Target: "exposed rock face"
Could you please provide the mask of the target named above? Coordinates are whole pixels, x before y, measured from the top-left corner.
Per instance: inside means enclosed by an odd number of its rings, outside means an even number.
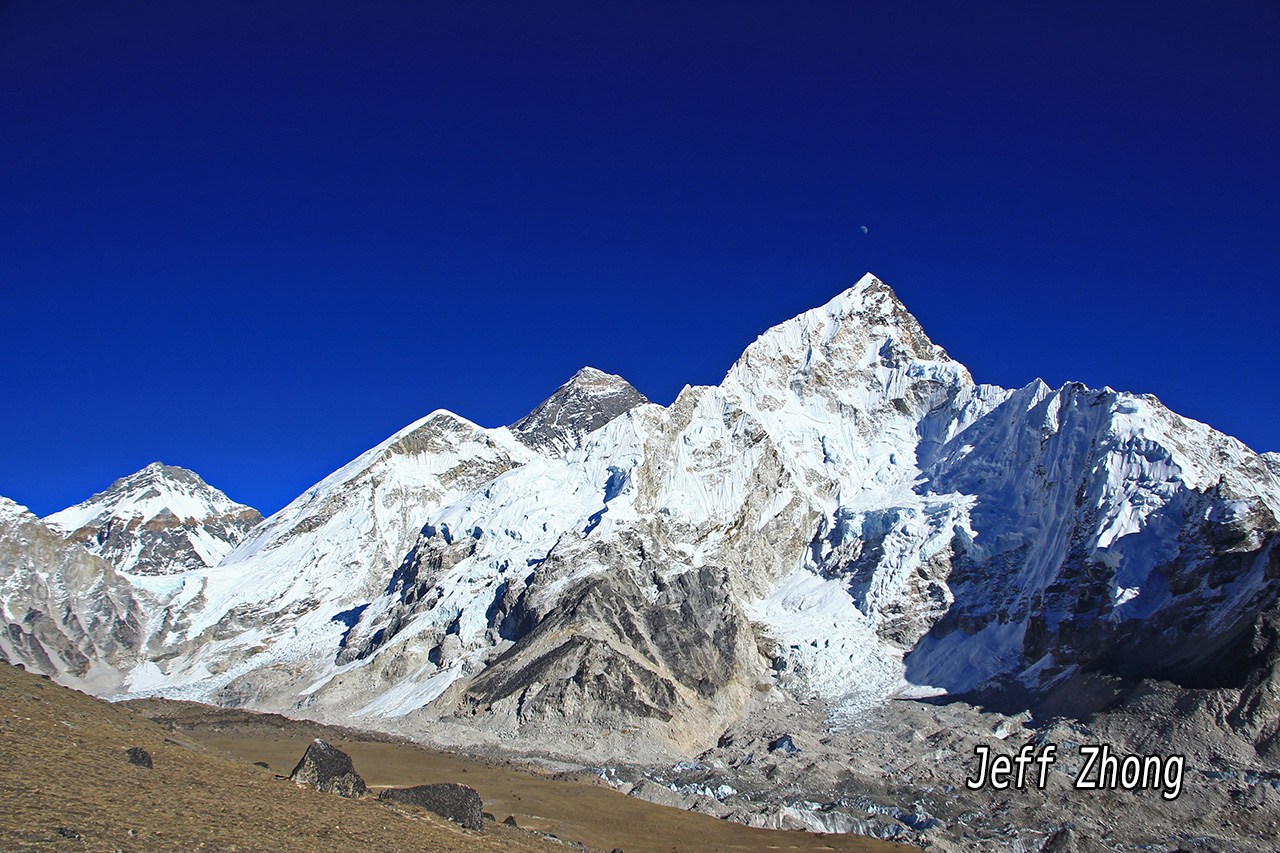
[[[48,516],[44,521],[51,528],[111,562],[118,571],[143,575],[162,575],[215,566],[263,519],[259,511],[235,502],[188,470],[156,462],[128,477],[120,478],[107,490],[78,505]]]
[[[702,741],[750,690],[753,678],[763,677],[749,624],[730,600],[725,571],[706,566],[670,578],[637,582],[620,563],[622,578],[603,574],[575,588],[514,647],[491,663],[465,690],[459,711],[486,726],[553,741],[563,741],[582,725],[601,732],[628,730],[691,748]]]
[[[28,671],[48,675],[66,685],[105,695],[116,694],[126,673],[139,662],[144,622],[144,605],[131,585],[106,561],[85,551],[80,545],[65,541],[26,509],[5,498],[0,500],[0,659],[23,666]]]
[[[320,792],[337,794],[349,798],[360,798],[367,790],[364,780],[355,771],[350,756],[317,738],[308,747],[306,752],[290,775],[290,779],[296,783],[310,785]]]
[[[581,446],[585,436],[632,408],[649,402],[636,389],[620,377],[585,366],[547,399],[540,404],[524,418],[511,425],[512,432],[530,448],[545,455],[558,456]]]
[[[379,793],[379,799],[421,807],[455,822],[470,830],[479,831],[483,829],[482,799],[475,790],[467,786],[451,783],[438,783],[405,788],[388,788]]]

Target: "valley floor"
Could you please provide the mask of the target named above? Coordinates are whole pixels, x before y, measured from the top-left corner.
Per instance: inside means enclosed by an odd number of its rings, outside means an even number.
[[[622,850],[631,853],[792,850],[873,853],[903,848],[857,837],[762,830],[654,804],[610,790],[599,778],[560,778],[501,763],[453,756],[387,738],[260,715],[161,701],[113,705],[9,666],[0,666],[0,851],[197,851],[311,853],[392,853],[427,850],[442,853],[542,853],[577,849]],[[321,734],[349,753],[371,788],[455,781],[477,788],[496,821],[477,834],[420,810],[369,800],[351,800],[302,788],[285,779],[311,739]],[[126,749],[137,746],[152,755],[152,769],[127,762]],[[500,823],[512,815],[521,829]]]
[[[1271,853],[1280,848],[1280,773],[1233,756],[1212,731],[1212,706],[1187,713],[1189,693],[1148,685],[1122,708],[1088,721],[1035,723],[957,703],[894,702],[831,729],[828,706],[817,701],[777,703],[728,729],[717,746],[676,765],[585,768],[477,752],[467,755],[438,751],[403,739],[263,714],[151,699],[112,705],[9,666],[0,666],[0,851],[343,851],[473,853],[500,851],[622,850],[631,853],[792,850],[866,852],[898,850],[1100,853],[1104,851],[1207,851],[1211,853]],[[347,752],[372,790],[446,781],[477,789],[492,820],[477,834],[426,812],[369,799],[354,801],[296,786],[285,778],[315,736]],[[1187,757],[1176,799],[1165,799],[1159,790],[1079,790],[1072,786],[1081,744],[1106,743],[1122,754],[1144,748],[1136,737],[1159,729],[1164,750]],[[1013,756],[1025,743],[1058,745],[1060,760],[1048,773],[1046,787],[968,790],[963,783],[975,773],[974,747]],[[152,769],[130,764],[124,752],[137,745],[152,755]],[[911,844],[907,847],[849,832],[872,834]]]

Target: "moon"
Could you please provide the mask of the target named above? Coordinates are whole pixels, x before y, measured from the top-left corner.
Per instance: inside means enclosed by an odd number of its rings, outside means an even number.
[[[860,226],[861,230],[864,234],[868,233],[868,227],[864,225]]]

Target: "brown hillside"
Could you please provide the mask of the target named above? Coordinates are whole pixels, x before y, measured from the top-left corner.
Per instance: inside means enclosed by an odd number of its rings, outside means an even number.
[[[383,736],[263,715],[160,700],[113,705],[9,666],[0,665],[0,851],[193,851],[311,853],[409,853],[537,852],[620,848],[628,853],[694,853],[698,851],[839,851],[873,853],[913,849],[854,836],[761,830],[624,796],[592,778],[555,778],[497,761],[485,761],[439,752]],[[482,833],[471,832],[426,812],[369,798],[356,801],[301,788],[275,774],[288,772],[316,735],[349,753],[371,788],[457,781],[479,790],[487,810],[500,821],[511,815],[523,828],[554,834],[567,843],[490,822]],[[152,755],[152,770],[129,764],[125,751],[136,745]]]
[[[302,788],[231,754],[174,733],[124,707],[112,705],[9,666],[0,666],[0,849],[7,851],[198,851],[307,853],[400,852],[480,853],[512,851],[564,853],[566,847],[508,827],[489,827],[483,834],[473,833],[424,812],[370,800],[352,801]],[[152,770],[128,763],[125,750],[136,745],[152,755]]]

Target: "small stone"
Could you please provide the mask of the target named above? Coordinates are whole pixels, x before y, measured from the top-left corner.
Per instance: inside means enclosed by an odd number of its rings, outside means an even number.
[[[509,815],[501,822],[506,825],[518,828],[518,825],[513,815]]]
[[[253,764],[266,769],[270,769],[270,765],[264,761],[258,761]]]
[[[298,784],[310,785],[320,792],[333,793],[349,798],[359,798],[367,791],[366,785],[362,778],[355,772],[351,758],[345,753],[317,738],[308,747],[307,751],[292,772],[289,778]]]
[[[132,764],[149,769],[153,767],[153,762],[149,753],[145,750],[139,747],[131,747],[126,752],[127,760]]]
[[[69,828],[64,827],[60,827],[56,830],[60,836],[70,839],[81,839],[82,837],[81,833]]]
[[[470,787],[454,783],[440,783],[407,788],[393,788],[382,790],[378,799],[421,807],[458,823],[466,828],[478,831],[483,828],[482,800],[477,792]]]

